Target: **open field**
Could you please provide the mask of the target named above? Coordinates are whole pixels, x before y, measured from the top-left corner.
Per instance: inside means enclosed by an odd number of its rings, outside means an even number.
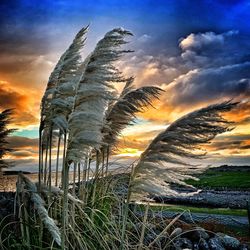
[[[186,182],[202,190],[202,191],[192,196],[179,195],[173,196],[170,195],[156,198],[156,202],[163,202],[170,205],[166,205],[162,208],[156,206],[155,210],[159,209],[173,212],[186,210],[192,213],[201,213],[225,215],[247,216],[247,201],[249,200],[250,180],[250,167],[246,166],[222,166],[217,168],[212,168],[197,176],[200,180],[199,181],[187,180]],[[182,192],[189,192],[186,189],[175,187]]]
[[[245,209],[240,209],[220,208],[201,208],[192,206],[176,205],[164,204],[158,205],[160,204],[151,203],[150,206],[150,210],[160,212],[168,211],[181,212],[185,211],[193,213],[202,213],[213,214],[226,215],[243,216],[247,216],[247,210]],[[145,205],[139,204],[137,206],[138,211],[139,210],[144,211],[145,209]]]
[[[209,170],[208,170],[204,173],[198,176],[200,179],[199,181],[191,180],[187,180],[187,183],[196,186],[194,187],[205,188],[220,188],[237,189],[241,189],[243,190],[250,189],[250,172],[231,171],[229,172],[220,172],[216,170],[212,169],[211,169]]]

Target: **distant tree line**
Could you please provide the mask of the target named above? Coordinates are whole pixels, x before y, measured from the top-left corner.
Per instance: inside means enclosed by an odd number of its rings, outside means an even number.
[[[11,122],[11,117],[13,113],[13,109],[6,109],[0,113],[0,173],[4,167],[5,168],[9,167],[10,164],[4,160],[3,161],[4,155],[5,157],[7,153],[12,151],[12,150],[9,146],[9,144],[7,140],[7,138],[11,133],[15,131],[15,129],[8,129],[8,126]]]

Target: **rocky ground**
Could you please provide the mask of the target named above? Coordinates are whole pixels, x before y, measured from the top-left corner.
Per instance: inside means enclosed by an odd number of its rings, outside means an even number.
[[[4,218],[9,215],[13,215],[14,211],[14,207],[15,193],[13,192],[0,192],[0,221]]]
[[[248,221],[246,217],[217,215],[203,214],[192,214],[185,212],[178,219],[178,220],[171,229],[172,233],[169,236],[166,231],[158,240],[154,245],[154,249],[165,249],[178,250],[182,249],[199,250],[245,250],[250,249],[250,237],[245,237],[243,241],[236,238],[223,233],[218,233],[218,231],[209,229],[213,225],[221,222],[224,225],[228,225],[228,228],[241,228],[245,231],[248,227]],[[150,211],[148,215],[148,222],[146,225],[146,232],[144,242],[148,246],[155,238],[159,233],[164,231],[164,225],[171,223],[180,213],[167,211],[161,212]],[[144,212],[134,212],[136,213],[137,217],[142,219],[144,216]],[[138,229],[139,232],[143,224],[141,222]],[[196,226],[203,224],[204,228]],[[222,232],[224,232],[225,228],[221,226]],[[153,223],[158,220],[162,223]]]
[[[233,227],[248,227],[248,221],[246,217],[222,215],[202,214],[191,213],[193,214],[184,213],[180,218],[182,221],[187,222],[189,226],[192,225],[192,229],[188,229],[180,225],[175,228],[170,235],[166,234],[161,234],[167,224],[160,228],[155,224],[147,225],[147,229],[145,233],[144,241],[145,245],[150,245],[153,241],[154,243],[150,249],[165,249],[178,250],[182,249],[205,250],[246,250],[250,248],[235,238],[226,234],[210,232],[202,228],[198,228],[194,229],[195,223],[203,222],[204,223],[210,223],[212,221]],[[177,196],[154,197],[155,201],[173,204],[177,204],[207,207],[242,208],[246,208],[247,202],[250,198],[250,191],[236,191],[230,190],[224,191],[208,190],[204,190],[192,196],[181,195]],[[15,192],[0,192],[0,221],[5,217],[9,215],[13,215],[14,209]],[[159,216],[159,218],[172,220],[176,217],[177,212],[164,211],[163,213],[159,214],[155,213],[148,216],[155,217]],[[16,175],[5,177],[7,182],[11,179],[13,183],[13,187],[16,180]],[[179,189],[180,192],[189,192],[192,190],[183,189]],[[221,171],[227,171],[227,167],[221,169]],[[126,185],[123,186],[122,191],[126,190]],[[125,184],[127,184],[127,178],[125,178]],[[142,214],[138,215],[139,217],[144,215]],[[203,223],[204,228],[206,228]]]
[[[213,233],[209,233],[202,228],[198,228],[194,230],[187,232],[183,232],[181,228],[176,228],[172,233],[170,237],[174,238],[173,239],[173,244],[170,248],[177,250],[185,249],[202,250],[246,250],[250,248],[245,244],[241,244],[239,240],[235,238],[225,234],[219,233],[215,234]]]
[[[202,207],[233,208],[245,208],[247,207],[247,203],[250,199],[250,191],[223,191],[207,190],[203,190],[191,196],[189,196],[182,194],[175,196],[162,196],[154,197],[155,202],[161,202],[170,204],[174,204],[191,205]],[[188,192],[189,190],[182,189],[181,192]]]
[[[248,228],[249,224],[248,218],[245,216],[222,215],[218,214],[198,213],[191,213],[187,211],[184,211],[180,218],[181,220],[191,224],[196,223],[209,223],[212,221],[225,226],[241,228],[245,229]],[[177,217],[180,213],[181,212],[168,211],[164,210],[166,211],[161,212],[151,211],[149,212],[149,216],[154,217],[175,219],[173,218]],[[144,213],[140,211],[136,212],[137,215],[142,217]]]
[[[241,242],[237,239],[231,236],[225,234],[219,233],[209,232],[202,228],[194,228],[193,219],[195,218],[190,217],[192,221],[186,221],[190,223],[188,229],[184,227],[180,226],[175,228],[170,235],[166,233],[162,233],[166,227],[177,214],[172,214],[172,217],[167,214],[161,214],[157,215],[155,211],[154,214],[149,214],[149,222],[150,218],[154,217],[154,221],[158,215],[161,220],[166,222],[159,224],[153,224],[147,223],[146,230],[144,240],[144,244],[148,246],[151,244],[151,249],[163,249],[180,250],[182,249],[199,250],[246,250],[250,248],[246,244]],[[14,192],[0,192],[0,222],[6,215],[12,215],[13,218],[15,194]],[[138,223],[137,227],[139,232],[141,231],[142,224]],[[164,217],[171,218],[169,221],[165,220]],[[182,216],[180,219],[183,221],[186,219]],[[139,216],[143,217],[143,214],[139,215]],[[200,219],[204,222],[204,218]]]
[[[201,227],[191,227],[190,224],[187,228],[183,223],[177,223],[179,226],[170,231],[170,235],[164,228],[167,223],[154,224],[150,222],[146,224],[144,241],[144,245],[148,246],[150,250],[151,249],[162,249],[179,250],[183,249],[190,250],[245,250],[249,249],[249,244],[240,242],[237,238],[221,233],[216,233],[208,231]],[[137,230],[140,232],[143,226],[143,223],[137,223]]]

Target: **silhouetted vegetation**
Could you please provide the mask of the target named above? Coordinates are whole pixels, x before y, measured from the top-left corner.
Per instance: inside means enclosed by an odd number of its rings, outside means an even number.
[[[15,131],[15,129],[8,129],[8,125],[10,124],[11,120],[11,115],[13,114],[13,110],[11,109],[6,109],[0,113],[0,170],[1,172],[2,168],[6,168],[10,166],[10,163],[9,163],[4,160],[3,159],[6,154],[13,150],[9,147],[8,143],[7,138],[11,133]]]

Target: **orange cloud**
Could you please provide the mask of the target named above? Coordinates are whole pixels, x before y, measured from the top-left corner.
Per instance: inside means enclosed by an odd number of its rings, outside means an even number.
[[[167,125],[184,115],[194,110],[205,106],[212,103],[197,104],[184,107],[184,106],[179,107],[165,106],[161,104],[161,100],[154,103],[155,108],[150,108],[144,113],[139,115],[148,121],[146,124],[137,124],[124,130],[119,142],[117,154],[132,154],[136,155],[138,151],[142,152],[156,135],[163,130],[167,128]],[[249,103],[243,103],[238,106],[238,108],[228,113],[224,116],[227,120],[235,122],[234,126],[235,126],[234,130],[223,134],[215,138],[210,144],[204,145],[204,147],[208,152],[208,156],[213,158],[222,157],[250,156],[250,114]]]
[[[13,119],[12,126],[18,128],[37,124],[39,120],[39,110],[40,94],[30,90],[25,89],[23,90],[16,88],[8,82],[2,80],[0,83],[0,109],[2,110],[12,108],[14,109]]]
[[[31,51],[25,47],[24,51],[15,51],[15,53],[6,53],[6,51],[1,51],[0,58],[0,107],[0,111],[7,108],[14,108],[15,112],[12,127],[19,128],[23,128],[27,126],[37,125],[39,121],[40,103],[50,73],[53,69],[55,63],[59,56],[54,53],[47,53],[46,55],[40,52],[39,49],[43,45],[39,45],[36,51]]]
[[[237,109],[231,111],[230,113],[226,114],[225,113],[225,118],[229,120],[237,123],[244,124],[249,123],[250,125],[250,101],[248,102],[243,102],[238,105]]]

